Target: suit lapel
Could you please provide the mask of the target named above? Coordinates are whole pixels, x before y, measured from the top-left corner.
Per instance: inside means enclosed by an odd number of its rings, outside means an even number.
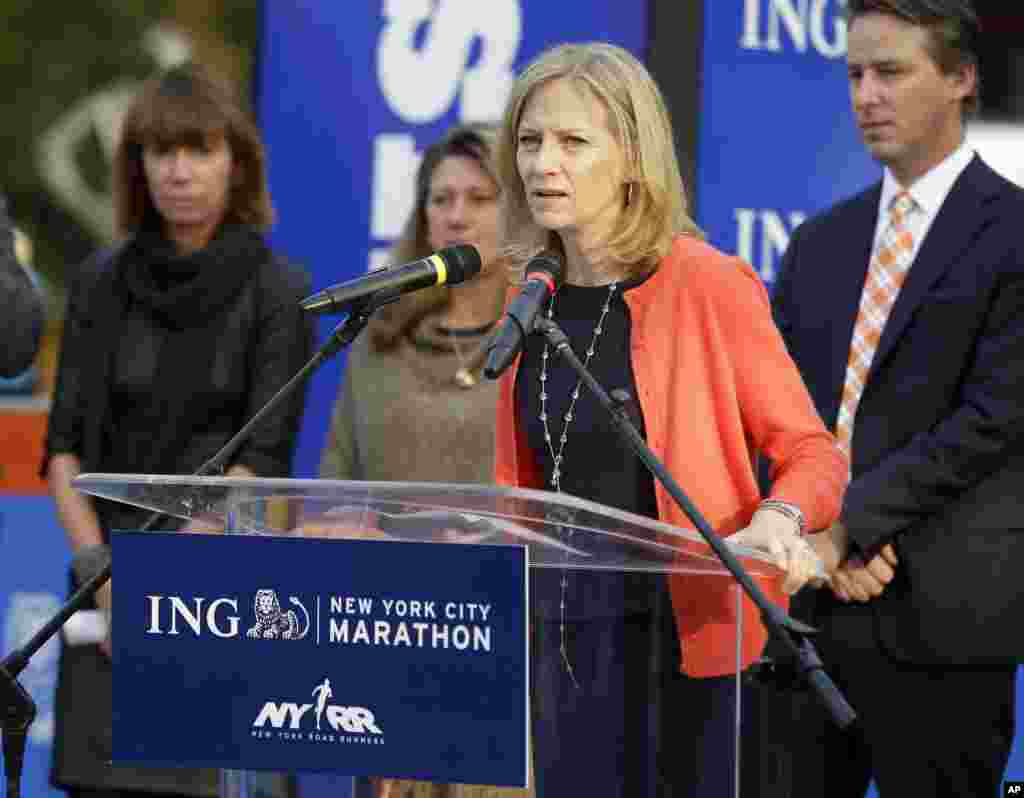
[[[984,206],[985,200],[994,194],[994,185],[987,178],[992,173],[976,155],[954,184],[921,245],[884,328],[868,379],[869,386],[871,377],[884,362],[893,349],[923,298],[935,284],[961,256],[989,220],[989,215]]]

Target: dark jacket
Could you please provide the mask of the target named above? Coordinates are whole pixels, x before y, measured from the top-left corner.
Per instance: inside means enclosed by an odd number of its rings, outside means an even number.
[[[1024,217],[1024,192],[975,157],[954,184],[921,246],[884,329],[859,406],[854,429],[852,477],[841,516],[856,546],[869,557],[884,543],[893,542],[901,559],[894,580],[872,605],[881,642],[896,658],[919,663],[1009,663],[1022,659],[1024,644],[1019,632],[1024,606],[1019,574],[1024,562]],[[801,225],[792,236],[773,301],[777,323],[827,426],[835,428],[852,332],[869,260],[881,189],[880,184]]]
[[[217,348],[212,357],[196,358],[210,367],[183,371],[179,390],[199,410],[188,426],[196,432],[175,459],[173,473],[191,474],[221,447],[301,368],[312,352],[312,327],[299,308],[299,300],[309,293],[309,275],[277,257],[259,266],[234,299],[209,323],[209,346]],[[213,797],[217,791],[216,772],[210,770],[112,767],[111,663],[95,646],[63,647],[58,677],[55,746],[52,779],[57,786],[160,792]],[[71,284],[44,463],[55,453],[73,453],[81,459],[84,471],[104,470],[104,382],[93,379],[90,370],[99,369],[111,353],[102,350],[98,316],[106,307],[117,256],[108,252],[86,262]],[[289,476],[304,396],[300,389],[255,430],[230,462],[248,466],[259,476]],[[132,334],[117,347],[131,355],[133,371],[143,375],[154,372],[158,339],[168,334],[153,320],[148,327],[132,316]],[[105,531],[126,525],[149,514],[102,501],[97,506]]]
[[[4,199],[0,195],[0,309],[0,342],[0,377],[8,378],[16,376],[30,366],[38,350],[44,325],[44,310],[42,297],[25,271],[16,260],[14,247],[13,226],[7,213]]]
[[[183,373],[180,389],[183,395],[205,394],[207,407],[217,412],[205,412],[193,420],[194,437],[171,473],[190,474],[234,435],[310,357],[312,345],[312,326],[297,304],[309,291],[309,275],[279,257],[259,267],[234,300],[208,327],[208,341],[218,351],[207,374]],[[103,470],[103,430],[97,409],[105,405],[104,386],[88,377],[110,353],[100,354],[97,316],[108,304],[115,258],[109,251],[85,262],[71,284],[65,316],[62,348],[48,430],[43,472],[49,457],[60,452],[74,453],[81,459],[83,471]],[[300,389],[255,429],[230,462],[248,466],[261,477],[288,476],[304,397]],[[134,371],[153,373],[158,346],[151,342],[165,333],[143,320],[142,329],[133,325]]]

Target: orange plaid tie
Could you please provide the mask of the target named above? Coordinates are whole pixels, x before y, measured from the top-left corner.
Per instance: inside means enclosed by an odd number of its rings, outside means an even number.
[[[908,192],[901,192],[893,200],[889,209],[889,222],[871,259],[861,298],[852,338],[836,430],[839,447],[850,457],[855,416],[872,362],[887,319],[910,267],[915,239],[907,226],[907,217],[917,206]]]

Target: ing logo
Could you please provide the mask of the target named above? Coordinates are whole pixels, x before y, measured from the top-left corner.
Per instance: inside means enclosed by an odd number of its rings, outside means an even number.
[[[200,596],[185,597],[173,595],[147,595],[148,609],[148,627],[145,634],[177,636],[190,630],[193,636],[200,637],[210,634],[223,639],[239,637],[244,628],[247,638],[271,640],[301,640],[308,635],[311,624],[310,613],[296,596],[289,596],[289,602],[301,612],[302,620],[294,609],[282,609],[276,590],[261,589],[256,592],[252,603],[255,623],[246,629],[239,608],[240,602],[237,598],[224,596],[212,599]]]
[[[812,51],[826,58],[835,59],[845,55],[847,46],[847,24],[844,17],[846,0],[744,0],[742,33],[740,41],[741,48],[779,53],[788,48],[800,53]]]
[[[276,591],[272,589],[261,589],[255,594],[253,605],[255,624],[247,630],[247,637],[257,639],[300,640],[308,634],[310,626],[310,616],[305,607],[296,596],[289,597],[290,603],[298,607],[304,615],[304,625],[300,625],[299,618],[294,610],[282,610]]]

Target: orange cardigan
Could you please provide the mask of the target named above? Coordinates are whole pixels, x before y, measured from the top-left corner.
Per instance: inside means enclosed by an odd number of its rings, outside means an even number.
[[[756,273],[741,259],[728,257],[696,238],[680,235],[653,275],[639,286],[623,294],[632,318],[631,358],[649,444],[713,528],[725,537],[747,525],[761,498],[755,473],[755,452],[762,451],[774,463],[772,496],[800,506],[810,530],[824,529],[838,517],[848,476],[848,463],[823,425],[771,317],[767,293]],[[728,577],[669,576],[669,584],[683,652],[682,670],[692,676],[716,676],[735,672],[736,600]],[[543,489],[542,473],[515,419],[514,387],[519,360],[501,377],[496,436],[496,480],[502,485]],[[747,667],[759,656],[768,637],[753,603],[743,597],[742,667]],[[660,484],[655,485],[659,518],[675,526],[693,528],[688,519]],[[760,585],[774,602],[788,606],[778,578],[759,578]]]

